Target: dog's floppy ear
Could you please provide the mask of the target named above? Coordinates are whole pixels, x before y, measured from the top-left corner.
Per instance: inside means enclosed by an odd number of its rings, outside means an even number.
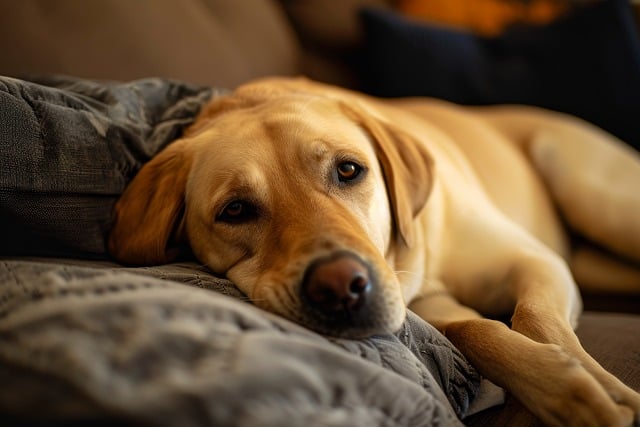
[[[412,223],[415,217],[424,207],[431,192],[433,181],[433,160],[429,152],[414,137],[398,128],[375,117],[369,113],[345,104],[344,108],[366,132],[370,134],[384,175],[391,206],[393,219],[396,231],[407,246],[411,246],[413,242],[413,228]]]
[[[170,262],[176,258],[185,239],[184,226],[184,200],[187,180],[194,154],[188,149],[190,143],[196,142],[198,134],[207,129],[216,118],[230,111],[254,105],[261,100],[259,98],[232,94],[214,99],[201,110],[193,124],[184,131],[182,139],[175,141],[142,167],[116,204],[114,211],[113,223],[108,240],[109,253],[118,260],[128,264],[152,265]]]
[[[108,245],[111,255],[123,263],[145,265],[161,264],[172,261],[178,254],[180,241],[184,238],[183,233],[184,198],[187,180],[193,157],[186,148],[188,141],[184,139],[174,142],[142,167],[116,204],[114,211],[114,222],[109,236]]]

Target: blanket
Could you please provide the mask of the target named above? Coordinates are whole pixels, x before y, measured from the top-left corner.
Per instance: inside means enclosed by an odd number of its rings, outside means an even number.
[[[309,425],[354,426],[438,426],[459,425],[479,391],[481,377],[443,336],[411,312],[398,332],[355,341],[322,336],[253,306],[232,283],[192,261],[147,268],[126,268],[110,261],[103,242],[115,200],[143,163],[180,135],[205,103],[225,90],[195,87],[181,82],[153,79],[124,83],[91,81],[59,77],[35,82],[0,77],[0,229],[4,237],[0,242],[0,391],[0,423],[49,425],[97,423],[106,425],[255,426]]]

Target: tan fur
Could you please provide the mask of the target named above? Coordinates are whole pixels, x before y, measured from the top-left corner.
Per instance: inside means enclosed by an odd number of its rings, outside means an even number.
[[[182,137],[142,168],[115,208],[115,224],[109,240],[111,253],[122,262],[151,264],[171,261],[178,245],[188,243],[196,257],[215,272],[227,276],[259,306],[326,334],[357,337],[396,330],[404,318],[406,305],[445,333],[488,379],[506,388],[548,425],[630,425],[640,419],[640,396],[600,367],[581,347],[572,329],[581,310],[580,297],[566,261],[572,256],[558,208],[574,228],[618,254],[613,264],[627,274],[619,286],[626,292],[640,292],[637,273],[640,259],[640,195],[630,190],[640,179],[640,157],[612,137],[575,118],[526,107],[466,108],[430,99],[381,100],[301,79],[265,79],[242,86],[229,96],[212,102]],[[301,275],[314,259],[341,251],[351,251],[364,261],[383,289],[374,316],[365,323],[338,330],[327,326],[300,298]],[[232,200],[249,201],[257,210],[252,220],[233,225],[219,219],[226,206]],[[347,159],[365,166],[366,174],[357,184],[343,186],[334,179],[336,162]],[[513,313],[511,329],[500,322],[482,318]]]

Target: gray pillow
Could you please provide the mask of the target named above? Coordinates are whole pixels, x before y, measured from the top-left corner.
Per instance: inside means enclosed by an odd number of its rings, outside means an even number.
[[[33,255],[101,258],[106,256],[104,236],[110,221],[112,207],[128,182],[142,165],[161,149],[179,136],[184,127],[191,123],[203,104],[220,91],[168,80],[148,79],[127,83],[99,82],[63,77],[56,77],[36,82],[0,77],[0,214],[0,255]]]
[[[140,269],[122,267],[106,262],[49,260],[38,262],[19,260],[0,262],[0,425],[26,425],[22,422],[39,418],[38,426],[131,425],[158,426],[462,426],[457,417],[464,417],[479,391],[480,376],[464,357],[434,328],[410,312],[399,332],[357,340],[324,337],[230,296],[237,290],[192,262]],[[16,418],[11,423],[3,418],[4,413]]]

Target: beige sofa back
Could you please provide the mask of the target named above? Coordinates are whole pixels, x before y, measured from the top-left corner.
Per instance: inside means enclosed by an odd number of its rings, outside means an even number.
[[[0,0],[0,74],[19,77],[30,74],[59,73],[88,78],[126,80],[154,76],[179,79],[201,84],[231,88],[251,78],[271,74],[291,75],[299,73],[299,48],[293,31],[278,0],[21,0]]]

